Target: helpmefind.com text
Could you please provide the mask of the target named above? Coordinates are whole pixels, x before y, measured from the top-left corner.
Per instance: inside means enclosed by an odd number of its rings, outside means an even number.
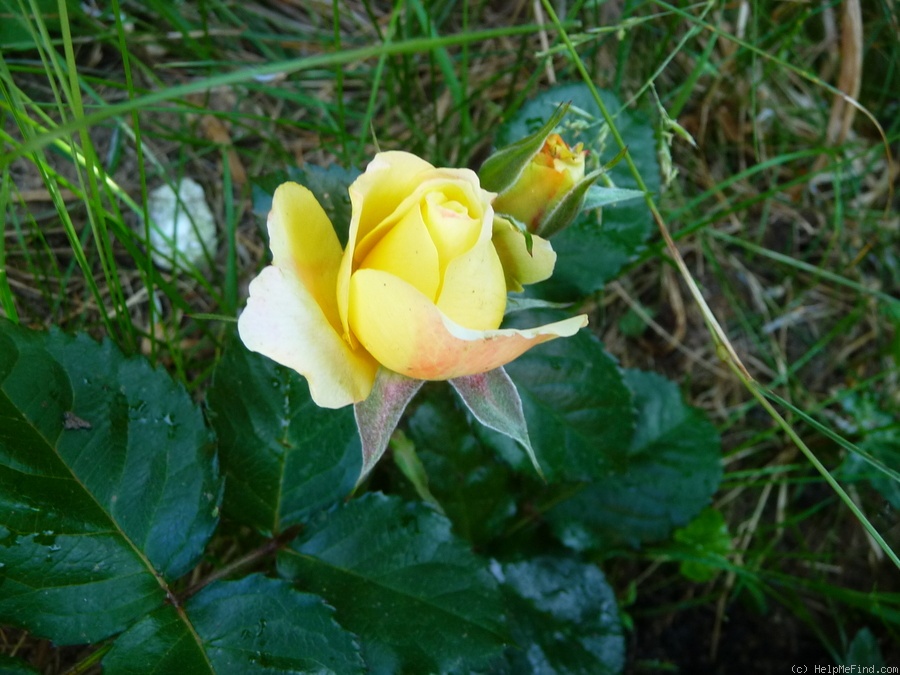
[[[878,666],[872,665],[868,666],[862,665],[852,664],[850,665],[816,665],[812,666],[800,665],[795,665],[791,666],[791,672],[800,675],[858,675],[875,674],[879,675],[896,674],[900,673],[900,669],[896,666]]]

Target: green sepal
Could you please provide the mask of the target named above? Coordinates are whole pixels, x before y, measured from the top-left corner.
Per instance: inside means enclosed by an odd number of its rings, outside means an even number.
[[[604,169],[599,169],[587,175],[580,181],[561,199],[553,210],[549,212],[536,229],[536,234],[542,237],[547,238],[561,231],[571,224],[582,210],[586,195],[589,189],[603,173]]]
[[[510,145],[500,149],[492,155],[483,163],[478,173],[482,188],[493,192],[500,193],[515,184],[533,158],[542,148],[546,140],[564,117],[569,107],[569,103],[563,103],[540,129],[534,133]]]
[[[367,399],[354,405],[354,411],[362,447],[362,466],[357,485],[361,483],[384,453],[406,407],[421,387],[424,381],[406,377],[382,367],[378,371],[373,388]]]
[[[518,294],[509,294],[507,297],[507,303],[504,315],[508,315],[515,312],[532,310],[537,309],[567,309],[571,307],[573,303],[566,303],[554,302],[536,298],[524,297]]]
[[[594,185],[598,178],[620,162],[627,152],[627,146],[603,166],[587,175],[575,185],[537,227],[536,234],[546,238],[566,228],[582,211],[643,197],[644,193],[639,190]]]
[[[502,215],[502,219],[506,220],[512,224],[525,238],[525,242],[526,250],[529,256],[533,257],[533,236],[525,224],[518,219],[511,215],[504,213]]]
[[[504,369],[500,367],[486,372],[460,377],[449,381],[465,405],[481,424],[514,440],[525,450],[535,470],[542,479],[546,480],[534,450],[529,436],[521,398],[515,385]]]

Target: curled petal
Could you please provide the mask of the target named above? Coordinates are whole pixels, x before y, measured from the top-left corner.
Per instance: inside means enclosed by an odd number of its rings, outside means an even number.
[[[412,154],[403,152],[386,152],[377,154],[367,167],[365,172],[349,186],[352,214],[348,238],[348,244],[341,261],[337,282],[337,302],[345,338],[353,343],[355,339],[350,332],[348,319],[350,279],[356,258],[368,252],[357,253],[356,245],[393,214],[399,204],[411,194],[422,181],[422,173],[435,169],[432,165]]]
[[[525,330],[502,329],[482,331],[464,328],[447,317],[426,297],[407,283],[387,273],[369,269],[356,271],[351,278],[349,324],[361,343],[385,367],[409,377],[428,380],[444,380],[488,371],[508,363],[532,347],[557,337],[571,336],[587,323],[586,314],[548,325]]]
[[[330,221],[314,196],[308,189],[295,183],[284,183],[274,192],[272,209],[267,222],[274,261],[250,285],[250,299],[238,322],[239,335],[247,347],[299,372],[307,378],[312,398],[322,407],[337,408],[362,400],[368,395],[374,381],[377,365],[367,353],[354,351],[341,337],[341,324],[334,290],[342,253],[340,245]]]
[[[412,154],[398,151],[390,151],[377,154],[366,168],[365,172],[354,181],[351,192],[352,218],[349,242],[360,242],[376,227],[387,219],[402,202],[415,192],[422,182],[424,173],[435,170],[432,164]]]
[[[373,248],[361,262],[360,267],[377,269],[390,273],[403,279],[418,289],[427,296],[436,298],[440,285],[439,255],[422,217],[421,208],[412,208],[383,237],[377,247]]]
[[[435,190],[423,195],[425,220],[433,240],[441,254],[442,268],[450,261],[469,250],[489,233],[489,228],[493,215],[493,211],[489,201],[494,195],[478,188],[476,175],[468,170],[455,170],[457,175],[443,176],[441,170],[437,170],[433,173],[441,178],[435,181]]]
[[[311,291],[294,275],[277,267],[269,266],[250,285],[250,296],[246,308],[239,318],[238,328],[241,339],[250,350],[258,352],[300,373],[307,379],[313,400],[321,407],[339,408],[365,399],[371,390],[378,365],[362,350],[354,351],[331,323]]]
[[[313,194],[306,188],[296,183],[288,182],[279,186],[274,193],[272,207],[268,217],[267,224],[274,266],[297,278],[322,309],[330,324],[336,328],[340,326],[335,289],[342,252],[341,247],[331,222]]]
[[[365,174],[348,188],[355,211],[351,223],[350,235],[357,231],[357,239],[350,239],[347,250],[352,252],[353,265],[358,265],[375,247],[379,247],[386,236],[410,210],[420,210],[433,240],[443,259],[447,260],[470,248],[482,235],[489,236],[493,213],[490,201],[496,196],[479,188],[476,173],[466,169],[439,169],[428,166],[417,174],[418,182],[412,191],[399,202],[379,224],[366,223],[364,209],[368,201],[377,201],[385,210],[389,200],[383,194],[373,193],[368,196],[362,184]]]
[[[439,310],[446,316],[457,324],[480,330],[496,328],[502,321],[506,305],[506,285],[504,277],[504,271],[496,251],[490,240],[484,240],[473,247],[467,252],[451,261],[448,265],[444,277],[442,289],[436,303]]]
[[[533,163],[526,167],[519,181],[495,200],[494,205],[496,213],[512,215],[526,224],[531,231],[535,230],[547,211],[558,200],[557,196],[564,192],[572,183],[571,179],[553,168]]]
[[[524,286],[542,281],[550,277],[555,266],[556,256],[549,241],[536,235],[532,235],[532,251],[528,253],[525,235],[504,218],[496,217],[493,224],[493,242],[502,263],[508,290],[512,292],[521,292]]]

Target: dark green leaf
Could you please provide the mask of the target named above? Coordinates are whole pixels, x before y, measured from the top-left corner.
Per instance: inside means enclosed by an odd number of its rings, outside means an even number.
[[[39,671],[23,661],[5,654],[0,654],[0,674],[5,675],[38,675]]]
[[[351,207],[348,190],[349,185],[360,175],[359,171],[346,169],[337,165],[332,165],[325,168],[314,165],[306,165],[302,168],[292,167],[287,170],[260,177],[253,182],[253,209],[256,214],[265,217],[271,208],[272,196],[277,186],[286,181],[294,181],[308,188],[315,196],[333,224],[342,247],[347,244],[351,214]]]
[[[57,0],[36,0],[33,6],[25,2],[26,12],[20,11],[20,3],[15,0],[0,0],[0,46],[4,49],[34,50],[36,46],[29,23],[36,34],[40,35],[38,19],[43,23],[50,35],[58,37],[60,26],[60,14]],[[74,0],[67,0],[66,5],[71,19],[81,14],[80,4]],[[32,13],[33,7],[37,13]]]
[[[295,372],[245,348],[238,339],[232,339],[216,370],[208,398],[211,420],[219,436],[222,466],[227,478],[223,507],[227,515],[264,533],[277,533],[340,500],[352,491],[361,468],[361,451],[352,408],[333,410],[318,407],[311,399],[306,381]]]
[[[646,330],[648,326],[648,318],[652,319],[655,313],[653,309],[642,305],[638,303],[634,307],[630,307],[626,313],[618,320],[618,329],[621,334],[627,337],[640,337]]]
[[[868,628],[864,627],[857,632],[850,644],[844,661],[847,666],[855,665],[860,666],[873,667],[873,672],[878,672],[884,665],[884,659],[876,638]]]
[[[642,201],[634,201],[604,207],[600,218],[595,211],[585,211],[566,229],[552,238],[552,245],[558,256],[553,278],[541,285],[541,293],[550,299],[561,300],[585,295],[600,289],[640,252],[654,225],[648,206]],[[571,102],[571,109],[557,130],[571,146],[581,142],[588,151],[589,171],[601,167],[620,152],[612,136],[605,132],[605,122],[588,88],[583,83],[559,86],[545,91],[524,106],[498,133],[497,144],[503,145],[524,137],[538,128],[549,118],[560,103]],[[644,116],[634,111],[624,109],[612,92],[600,91],[601,96],[628,148],[630,154],[649,190],[655,193],[661,186],[653,129]],[[637,189],[637,184],[625,162],[621,162],[609,170],[608,175],[617,188]]]
[[[105,675],[166,675],[170,673],[190,673],[194,675],[214,674],[212,666],[189,622],[187,615],[182,615],[172,606],[167,604],[146,615],[118,638],[110,651],[103,660]]]
[[[286,582],[253,575],[240,580],[216,582],[199,593],[182,608],[188,621],[180,621],[172,607],[162,608],[136,624],[119,638],[104,660],[104,672],[114,675],[120,673],[214,673],[218,675],[242,675],[300,673],[363,673],[365,669],[355,638],[334,622],[333,611],[318,597],[296,591]]]
[[[574,336],[552,341],[534,348],[505,367],[520,393],[534,451],[549,481],[588,479],[605,475],[608,471],[608,454],[620,452],[629,443],[634,427],[631,395],[623,380],[621,371],[596,338],[584,330]],[[559,317],[554,314],[541,312],[523,313],[515,315],[510,325],[517,327],[539,325]],[[514,462],[514,455],[508,445],[497,441],[492,435],[490,443],[502,451],[505,444],[507,459]]]
[[[839,468],[840,474],[847,480],[865,480],[895,509],[900,509],[900,482],[897,478],[897,472],[900,467],[900,423],[896,414],[886,409],[882,401],[873,393],[846,392],[840,398],[841,408],[851,417],[845,424],[845,428],[859,436],[854,452],[848,455]]]
[[[434,398],[420,405],[409,420],[410,436],[416,444],[419,456],[428,473],[431,490],[454,525],[456,531],[477,546],[485,543],[497,535],[517,511],[508,468],[497,459],[495,454],[481,444],[472,433],[463,413],[449,395]]]
[[[433,672],[460,669],[498,653],[504,642],[500,594],[485,564],[451,533],[450,522],[426,505],[408,503],[373,492],[318,518],[279,558],[279,571],[337,607],[337,620],[361,638],[367,663],[373,671]]]
[[[620,673],[624,665],[625,647],[614,593],[600,570],[595,566],[563,558],[543,557],[517,563],[496,565],[495,571],[507,596],[512,634],[518,646],[507,649],[509,673],[538,673],[549,675],[598,675]]]
[[[674,531],[674,540],[683,546],[688,554],[694,556],[698,559],[683,559],[679,568],[682,575],[695,582],[704,582],[713,579],[723,565],[717,565],[731,550],[731,539],[723,514],[718,510],[710,507],[705,509],[685,527]]]
[[[601,217],[595,212],[584,212],[567,228],[552,239],[553,248],[558,257],[553,276],[535,289],[543,296],[554,301],[572,300],[583,297],[595,292],[617,276],[623,267],[643,249],[643,244],[649,233],[647,206],[634,201],[603,209]]]
[[[701,411],[685,405],[675,384],[658,375],[629,369],[624,375],[638,409],[636,431],[625,451],[606,454],[606,473],[584,487],[581,492],[548,513],[552,525],[565,544],[577,550],[598,549],[623,544],[637,546],[640,542],[664,539],[676,527],[686,524],[707,505],[721,478],[719,434]]]
[[[85,336],[72,338],[59,333],[32,333],[0,319],[0,553],[4,561],[0,620],[24,627],[61,644],[95,641],[124,629],[130,622],[166,601],[166,583],[184,574],[196,563],[217,522],[221,487],[212,437],[200,413],[183,388],[140,358],[125,359],[111,343],[98,344]]]

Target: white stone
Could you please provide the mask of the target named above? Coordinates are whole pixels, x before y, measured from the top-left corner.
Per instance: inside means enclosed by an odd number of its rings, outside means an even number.
[[[215,256],[217,245],[217,236],[215,220],[206,200],[202,186],[190,178],[184,178],[177,184],[178,194],[167,183],[150,192],[148,199],[148,211],[151,223],[150,231],[151,255],[155,264],[162,269],[171,270],[174,265],[186,271],[194,267],[206,268],[207,254],[211,258]]]

